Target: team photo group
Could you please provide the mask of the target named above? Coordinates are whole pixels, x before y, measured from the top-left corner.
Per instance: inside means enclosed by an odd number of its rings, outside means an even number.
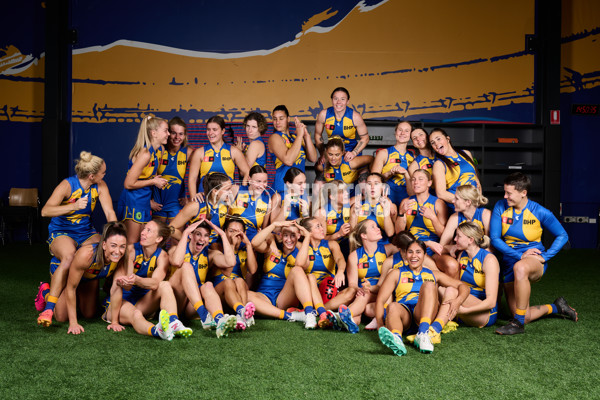
[[[35,303],[38,324],[46,328],[57,321],[65,324],[68,334],[86,334],[78,318],[103,318],[108,330],[123,331],[128,324],[139,334],[169,340],[193,335],[191,326],[215,331],[218,339],[236,331],[252,329],[256,316],[302,323],[306,329],[329,329],[356,334],[362,329],[377,330],[380,341],[396,355],[404,355],[410,342],[422,353],[431,353],[443,335],[462,325],[478,328],[494,326],[496,335],[524,334],[527,324],[547,315],[577,321],[578,315],[562,296],[541,305],[530,305],[531,285],[542,278],[550,261],[568,241],[568,235],[553,213],[528,197],[532,183],[526,173],[516,172],[504,177],[504,199],[490,205],[482,190],[473,154],[453,146],[451,139],[441,127],[428,131],[401,121],[388,134],[396,143],[367,156],[369,134],[362,116],[349,106],[350,92],[340,86],[331,93],[331,106],[318,114],[313,133],[283,105],[275,106],[268,121],[260,112],[249,113],[242,122],[247,136],[226,140],[227,124],[219,114],[206,120],[206,145],[193,149],[188,143],[187,123],[176,115],[168,120],[149,114],[142,117],[121,194],[110,193],[104,178],[109,166],[90,149],[81,152],[75,166],[75,174],[59,183],[42,209],[42,216],[50,218],[48,243],[51,256],[49,281],[40,283]],[[90,218],[98,201],[108,223],[97,233]],[[498,307],[505,302],[512,317],[506,324],[498,322]],[[542,232],[550,232],[553,243],[546,249],[542,243]],[[314,163],[315,178],[307,181],[306,162]],[[266,166],[275,166],[274,180]],[[266,137],[270,122],[274,132]]]

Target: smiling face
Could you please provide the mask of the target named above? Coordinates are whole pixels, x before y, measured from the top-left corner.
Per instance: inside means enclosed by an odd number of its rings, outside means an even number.
[[[158,225],[153,221],[149,221],[151,222],[146,223],[143,228],[140,234],[140,244],[143,246],[149,246],[160,243],[163,237],[159,236],[159,230]]]
[[[186,137],[185,128],[180,125],[175,124],[171,126],[169,132],[170,132],[168,141],[171,148],[178,149],[180,148]]]
[[[111,262],[117,262],[121,260],[125,253],[127,245],[127,240],[125,236],[119,235],[114,235],[107,238],[102,244],[102,248],[104,252],[104,259]]]
[[[457,229],[456,232],[454,240],[456,244],[458,250],[466,250],[468,247],[473,241],[473,239],[464,234],[460,229]]]
[[[346,93],[342,91],[337,91],[333,93],[332,100],[332,105],[335,111],[340,113],[345,111],[346,108],[349,101],[349,99]]]
[[[225,129],[222,129],[220,125],[214,122],[210,122],[209,124],[208,122],[206,129],[207,137],[210,143],[212,144],[216,144],[220,143],[223,139],[223,134],[224,136]]]
[[[430,136],[430,141],[431,145],[435,151],[439,154],[444,155],[450,154],[452,147],[451,148],[449,137],[438,131],[434,131]]]
[[[418,270],[422,267],[425,257],[425,253],[421,246],[416,242],[412,242],[409,246],[406,252],[406,260],[412,270]]]
[[[414,147],[420,150],[426,148],[427,146],[427,135],[423,129],[417,128],[416,128],[410,134]]]
[[[344,150],[336,146],[330,146],[326,151],[325,153],[327,158],[327,160],[331,166],[336,167],[340,166],[344,155]]]
[[[513,185],[504,185],[504,193],[505,191],[504,197],[506,200],[509,207],[516,207],[521,210],[527,202],[527,190],[518,191]]]
[[[276,131],[283,132],[287,132],[289,129],[289,118],[284,111],[278,110],[272,114],[273,125]]]
[[[403,144],[408,143],[410,139],[411,129],[412,129],[410,124],[406,122],[399,123],[395,130],[395,134],[396,142],[399,143]]]
[[[283,229],[281,234],[283,247],[289,252],[293,250],[296,246],[298,240],[299,234],[297,228],[287,227]]]
[[[190,249],[194,254],[194,255],[199,253],[203,250],[205,246],[207,246],[210,240],[210,231],[203,227],[199,227],[194,230],[190,236],[190,241],[189,243]]]
[[[255,173],[250,177],[249,182],[249,189],[255,191],[259,191],[261,192],[265,190],[268,184],[268,174],[264,173]]]
[[[156,139],[160,144],[164,145],[168,143],[167,142],[169,137],[169,132],[168,125],[166,121],[161,121],[158,128],[156,130],[152,130],[151,133],[152,137]]]

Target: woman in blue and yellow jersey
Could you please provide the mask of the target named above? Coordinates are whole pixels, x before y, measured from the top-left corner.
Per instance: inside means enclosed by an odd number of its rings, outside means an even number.
[[[154,218],[162,219],[168,222],[173,219],[186,203],[185,188],[185,175],[188,162],[194,150],[188,145],[187,126],[183,120],[179,117],[174,117],[168,122],[169,130],[169,138],[167,143],[166,150],[162,152],[162,157],[159,161],[158,174],[167,180],[167,184],[161,189],[157,187],[153,187],[152,205],[153,215]]]
[[[229,210],[229,215],[235,215],[243,220],[246,234],[251,241],[258,231],[268,225],[268,221],[271,213],[272,205],[271,197],[267,191],[268,177],[267,171],[262,165],[255,165],[250,170],[248,184],[240,187],[234,200]]]
[[[164,280],[167,274],[169,266],[169,258],[164,247],[170,236],[170,228],[165,222],[158,220],[150,220],[144,227],[140,235],[140,242],[129,245],[128,275],[115,278],[115,284],[122,288],[122,304],[118,315],[114,315],[111,309],[106,315],[107,321],[118,321],[122,324],[132,326],[137,333],[172,341],[173,336],[189,337],[193,330],[184,326],[178,319],[176,298],[169,282]],[[155,326],[145,318],[160,310],[159,321]],[[110,304],[115,300],[111,294]]]
[[[258,313],[269,317],[296,322],[304,322],[306,329],[315,329],[317,325],[316,314],[313,305],[308,279],[303,268],[295,262],[300,249],[298,246],[299,230],[295,221],[276,221],[259,232],[252,241],[253,250],[264,254],[263,275],[257,290],[249,292],[249,300],[253,302]],[[299,301],[303,306],[305,311],[286,311],[287,307],[294,307]],[[281,241],[279,245],[272,233],[275,228],[281,230]],[[305,241],[302,245],[307,250],[310,241]]]
[[[348,185],[350,198],[354,196],[355,190],[354,186],[361,168],[367,166],[373,161],[373,157],[365,155],[355,157],[349,161],[344,160],[344,144],[341,138],[335,137],[328,141],[324,148],[324,164],[315,164],[315,170],[322,171],[326,182],[330,182],[334,180],[340,180]]]
[[[98,308],[99,280],[115,275],[125,275],[127,255],[126,229],[123,223],[117,222],[109,222],[104,227],[100,242],[83,246],[76,252],[69,269],[68,279],[64,291],[56,301],[55,316],[58,321],[69,321],[68,334],[79,334],[84,332],[84,328],[78,323],[77,314],[78,308],[84,318],[93,318],[96,314]],[[108,329],[119,331],[124,328],[116,323],[109,325]],[[121,302],[116,302],[114,306],[117,313]],[[113,280],[112,293],[117,288]],[[52,313],[47,324],[43,326],[50,326]],[[120,287],[119,294],[114,296],[120,298]]]
[[[53,311],[57,300],[66,284],[69,268],[77,249],[84,245],[96,243],[100,240],[100,236],[93,227],[91,220],[91,215],[99,199],[107,221],[115,221],[116,217],[108,188],[103,179],[106,173],[106,163],[99,157],[95,156],[88,152],[82,151],[75,167],[76,175],[63,180],[55,189],[41,211],[42,217],[52,217],[48,227],[49,233],[48,243],[50,251],[53,256],[51,264],[51,284],[41,282],[35,302],[36,309],[41,312],[38,318],[38,323],[46,327],[51,324]]]
[[[139,239],[143,224],[151,220],[151,205],[152,185],[160,189],[167,185],[168,181],[157,174],[159,163],[162,157],[163,147],[167,142],[169,136],[168,125],[165,119],[155,117],[151,114],[142,118],[136,142],[129,156],[129,168],[124,183],[124,189],[121,194],[118,205],[117,214],[120,219],[124,221],[127,227],[128,243],[137,243]]]
[[[272,198],[273,209],[271,221],[275,221],[294,220],[310,216],[311,205],[306,192],[306,176],[303,172],[296,168],[292,167],[286,173],[284,177],[285,193],[283,196],[279,193],[275,193]]]
[[[450,142],[450,138],[442,128],[435,128],[430,134],[430,142],[438,158],[435,162],[433,168],[433,179],[436,196],[446,202],[450,209],[454,210],[453,200],[457,187],[463,185],[470,184],[481,190],[481,187],[473,158],[470,152],[466,150],[455,150]]]
[[[465,283],[449,277],[439,271],[432,271],[424,266],[426,245],[422,241],[416,240],[409,245],[406,252],[406,265],[389,273],[380,287],[376,302],[375,311],[381,342],[399,356],[406,354],[406,350],[402,338],[403,331],[413,330],[417,331],[414,341],[415,346],[423,353],[431,353],[434,349],[433,344],[440,342],[439,333],[443,329],[442,318],[453,319],[469,294],[469,288]],[[445,294],[440,306],[438,300],[437,285],[445,287]],[[388,304],[391,295],[393,301]]]
[[[199,315],[204,330],[209,330],[216,326],[217,339],[225,336],[236,327],[236,316],[224,314],[221,300],[209,278],[209,266],[226,269],[234,268],[236,263],[236,257],[224,231],[202,216],[198,220],[188,226],[184,231],[181,239],[176,246],[169,249],[170,263],[178,269],[169,280],[177,297],[179,309],[188,317]],[[209,248],[211,233],[213,229],[222,241],[222,251]]]
[[[494,325],[497,318],[497,299],[499,284],[499,276],[500,270],[498,261],[494,255],[487,250],[490,243],[489,237],[485,235],[480,225],[474,222],[462,222],[457,228],[455,238],[456,246],[460,253],[458,257],[460,265],[460,280],[464,282],[469,286],[470,294],[459,309],[457,315],[460,320],[469,326],[482,327]]]
[[[254,325],[254,316],[255,307],[253,303],[248,300],[248,293],[249,289],[247,279],[256,273],[257,269],[257,262],[251,242],[245,232],[246,230],[244,222],[238,217],[235,216],[227,218],[224,227],[224,231],[236,257],[236,264],[232,267],[219,267],[217,264],[211,265],[213,272],[212,280],[215,288],[220,297],[236,312],[236,329],[240,330],[244,330],[248,327]],[[219,250],[223,250],[222,244],[218,244]]]
[[[358,333],[361,319],[363,313],[371,318],[375,317],[374,305],[381,283],[380,277],[383,264],[388,257],[399,250],[393,245],[381,243],[382,232],[374,221],[367,219],[358,223],[356,227],[350,236],[350,247],[351,251],[348,261],[348,287],[355,296],[354,301],[347,307],[343,305],[339,307],[339,315],[345,328],[352,333]]]
[[[204,184],[204,192],[203,201],[197,202],[188,202],[169,224],[173,229],[172,237],[179,240],[186,224],[194,222],[203,217],[210,220],[219,227],[222,227],[229,212],[229,208],[239,189],[238,185],[232,185],[231,181],[225,174],[219,173],[211,173],[206,178]],[[213,242],[219,238],[215,231],[211,237]]]
[[[208,119],[206,127],[209,144],[201,147],[195,150],[190,160],[190,164],[188,180],[188,188],[191,200],[200,202],[203,201],[203,180],[208,174],[217,172],[227,175],[232,182],[235,177],[235,168],[238,168],[240,176],[245,179],[247,176],[249,168],[243,153],[236,147],[229,144],[225,143],[223,138],[226,128],[224,119],[220,116],[216,115]]]
[[[345,283],[346,262],[337,241],[325,239],[325,229],[320,219],[311,216],[300,221],[299,228],[304,238],[303,243],[308,240],[309,246],[302,246],[296,259],[297,264],[304,266],[310,286],[313,303],[319,317],[318,325],[321,329],[331,327],[333,314],[328,310],[337,310],[340,305],[349,303],[354,297],[355,291],[349,289],[339,290]],[[338,290],[337,294],[327,294],[325,287],[332,284]]]
[[[351,210],[349,195],[346,189],[345,183],[339,180],[334,180],[323,185],[319,193],[320,199],[319,198],[320,205],[315,214],[315,216],[321,219],[326,229],[326,239],[337,241],[343,254],[346,259],[349,254],[348,236],[351,230],[350,220]]]
[[[414,160],[412,153],[407,150],[407,145],[410,139],[410,135],[412,128],[410,123],[404,121],[397,124],[395,131],[395,137],[396,141],[395,145],[386,149],[382,149],[378,151],[372,166],[371,171],[381,173],[389,187],[389,197],[392,202],[397,205],[411,194],[413,194],[411,188],[407,184],[410,180],[410,175],[408,171],[409,166]]]
[[[295,133],[291,132],[289,126],[290,120],[289,113],[286,106],[282,105],[278,105],[272,112],[272,119],[275,132],[271,134],[268,140],[268,146],[269,150],[275,157],[274,161],[276,171],[273,189],[283,197],[285,188],[283,183],[283,179],[289,169],[294,167],[305,173],[305,160],[307,159],[311,162],[317,162],[317,151],[312,141],[312,139],[305,125],[295,116]]]
[[[335,136],[343,139],[345,145],[345,149],[344,161],[350,161],[361,153],[369,143],[369,137],[366,125],[360,113],[348,107],[350,96],[348,90],[342,87],[337,87],[331,94],[332,106],[320,112],[317,117],[315,125],[315,137],[316,145],[320,152],[324,154],[323,130],[325,130],[329,139]]]
[[[397,219],[396,230],[398,232],[406,230],[412,233],[416,239],[424,241],[428,248],[427,254],[431,256],[435,253],[441,255],[443,249],[439,243],[439,237],[443,233],[447,218],[447,211],[446,204],[441,200],[430,194],[429,189],[432,183],[429,173],[425,170],[416,170],[411,179],[411,183],[415,195],[403,200],[399,208],[399,215]]]
[[[387,196],[388,186],[384,184],[382,174],[371,172],[367,177],[366,183],[363,185],[364,191],[359,191],[352,206],[351,213],[350,224],[354,230],[358,223],[366,219],[373,220],[381,230],[383,243],[389,243],[389,237],[394,235],[395,224],[397,213],[397,206],[391,202]],[[364,192],[364,199],[362,194]]]
[[[574,321],[578,320],[578,314],[563,297],[559,297],[551,304],[530,306],[531,283],[539,281],[544,275],[550,259],[559,252],[568,240],[568,235],[564,228],[551,211],[528,198],[531,186],[530,177],[517,171],[504,179],[504,199],[497,202],[493,210],[490,222],[490,237],[495,249],[502,253],[502,279],[507,302],[514,317],[508,324],[495,330],[497,334],[508,335],[524,333],[525,324],[550,314],[557,314]],[[544,230],[548,230],[555,237],[550,247],[546,249],[541,241]]]
[[[484,234],[489,234],[489,228],[491,211],[483,207],[488,203],[488,199],[481,194],[476,188],[471,185],[462,185],[457,188],[454,201],[455,211],[449,218],[439,241],[444,250],[442,255],[433,255],[440,270],[455,278],[459,278],[459,265],[456,259],[455,249],[452,245],[452,240],[455,234],[456,229],[462,222],[469,221],[477,223],[483,230]]]
[[[249,144],[245,145],[241,137],[237,137],[235,146],[242,151],[245,157],[247,164],[250,168],[256,165],[262,166],[266,168],[268,160],[268,154],[266,144],[263,135],[268,130],[268,124],[265,118],[262,114],[253,111],[244,118],[243,123],[247,136],[249,140]]]
[[[418,169],[425,169],[431,174],[433,174],[433,166],[437,158],[429,140],[429,134],[422,128],[414,128],[411,132],[410,136],[413,146],[415,149],[414,161],[409,165],[408,170],[410,176]],[[434,191],[435,187],[430,190]]]

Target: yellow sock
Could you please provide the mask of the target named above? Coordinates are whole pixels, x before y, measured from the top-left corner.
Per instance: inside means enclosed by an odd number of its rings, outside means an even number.
[[[201,299],[200,301],[196,302],[193,306],[194,309],[197,310],[199,310],[197,309],[203,305],[203,303]]]

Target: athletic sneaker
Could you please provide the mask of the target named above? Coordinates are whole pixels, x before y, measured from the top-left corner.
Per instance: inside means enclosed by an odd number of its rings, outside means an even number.
[[[343,323],[341,320],[338,312],[331,312],[327,314],[327,316],[331,323],[334,330],[341,331],[343,328]]]
[[[429,330],[428,331],[428,335],[430,339],[432,344],[440,344],[441,342],[441,334],[437,332],[430,326]]]
[[[218,322],[216,332],[217,338],[221,338],[224,336],[228,336],[228,333],[232,331],[235,328],[237,320],[236,321],[236,316],[225,314]]]
[[[202,326],[204,330],[209,330],[213,329],[217,327],[216,323],[210,314],[207,314],[207,318],[203,321],[201,321]]]
[[[458,323],[454,321],[448,321],[444,327],[443,328],[441,333],[445,333],[444,334],[454,331],[458,329]]]
[[[187,327],[186,328],[180,320],[175,320],[169,324],[170,328],[173,332],[175,336],[182,337],[186,338],[192,335],[193,331],[191,328]]]
[[[553,303],[556,307],[559,315],[576,322],[578,319],[578,315],[575,309],[569,306],[565,298],[563,297],[559,297]]]
[[[305,321],[304,325],[305,329],[315,329],[317,326],[317,318],[316,320],[317,315],[316,311],[313,311],[313,312],[306,314]]]
[[[351,312],[347,306],[341,305],[338,310],[340,318],[342,322],[343,327],[351,333],[355,334],[359,332],[359,327],[354,321]]]
[[[46,306],[46,301],[44,297],[43,292],[50,289],[50,285],[48,283],[44,282],[40,282],[37,295],[34,301],[35,307],[38,312],[40,312],[44,310]]]
[[[246,321],[246,326],[249,327],[254,325],[255,324],[254,315],[256,309],[254,304],[252,302],[248,302],[244,307],[244,317]]]
[[[174,336],[173,331],[170,326],[169,320],[170,318],[169,313],[165,310],[161,310],[159,314],[159,320],[156,325],[156,329],[160,338],[164,340],[171,341]]]
[[[53,310],[45,310],[39,314],[37,321],[38,324],[43,326],[44,327],[48,327],[52,324]]]
[[[307,317],[304,311],[288,311],[286,312],[290,312],[291,315],[289,319],[287,320],[290,322],[306,322]]]
[[[394,334],[385,327],[381,327],[378,331],[379,338],[383,344],[392,350],[394,354],[398,356],[402,356],[406,354],[406,349],[403,343],[402,338]]]
[[[332,312],[328,310],[327,311],[320,314],[318,323],[318,327],[321,329],[328,329],[333,327],[333,324],[331,319],[332,318],[335,318]],[[329,314],[332,314],[330,318]]]
[[[497,329],[496,329],[495,333],[502,335],[508,335],[521,334],[525,332],[524,327],[524,325],[519,322],[519,321],[515,319],[511,319],[508,324]]]
[[[239,314],[237,314],[235,315],[236,319],[236,324],[235,329],[238,330],[245,330],[246,328],[246,322],[244,318]],[[243,314],[243,309],[242,312]]]
[[[370,330],[368,331],[376,330],[377,328],[377,322],[376,318],[373,318],[370,323],[365,326],[365,330]]]
[[[434,349],[434,347],[428,333],[419,333],[416,335],[414,340],[414,344],[421,353],[432,353]]]

